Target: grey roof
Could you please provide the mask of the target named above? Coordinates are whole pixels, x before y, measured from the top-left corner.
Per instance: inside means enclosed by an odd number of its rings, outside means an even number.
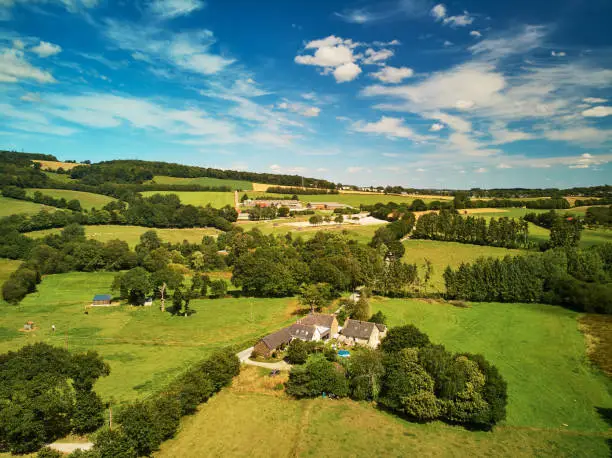
[[[108,294],[99,294],[94,296],[93,301],[101,301],[108,300],[110,301],[112,297]]]
[[[375,323],[377,328],[378,328],[379,332],[385,332],[387,331],[387,327],[383,324]]]
[[[347,319],[341,332],[341,334],[347,337],[357,338],[367,340],[369,339],[376,325],[375,323],[356,320],[351,319]]]
[[[267,347],[271,350],[273,350],[279,347],[284,344],[288,344],[291,341],[292,337],[289,331],[289,328],[283,328],[283,329],[268,335],[263,338],[262,340]]]
[[[335,318],[335,315],[319,314],[313,313],[306,316],[297,321],[299,324],[319,326],[324,327],[331,328],[333,322]]]
[[[317,328],[313,325],[306,325],[297,323],[292,325],[288,328],[290,335],[294,338],[298,338],[302,340],[311,341]]]

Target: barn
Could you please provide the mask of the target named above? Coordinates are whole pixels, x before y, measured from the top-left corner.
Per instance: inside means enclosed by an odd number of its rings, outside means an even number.
[[[111,302],[112,296],[108,294],[98,294],[94,296],[92,301],[92,305],[96,306],[100,306],[111,305]]]

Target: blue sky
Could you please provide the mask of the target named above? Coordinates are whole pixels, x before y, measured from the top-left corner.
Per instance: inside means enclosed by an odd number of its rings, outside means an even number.
[[[564,187],[610,183],[612,175],[612,34],[609,23],[612,1],[543,0],[430,2],[425,0],[338,1],[167,0],[133,1],[93,0],[0,0],[0,147],[55,154],[60,158],[95,161],[124,158],[148,159],[253,171],[303,174],[351,184],[448,188],[489,187]]]

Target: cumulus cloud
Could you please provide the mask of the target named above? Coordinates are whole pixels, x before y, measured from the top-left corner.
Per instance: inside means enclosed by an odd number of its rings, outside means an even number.
[[[437,20],[441,20],[445,18],[447,14],[447,10],[444,4],[436,4],[431,10],[431,15]]]
[[[429,129],[429,131],[436,132],[442,130],[444,127],[444,125],[439,123],[433,123]]]
[[[612,115],[612,107],[608,106],[595,106],[597,107],[590,108],[583,111],[582,114],[585,117],[604,117]]]
[[[394,53],[392,50],[383,48],[384,49],[376,50],[369,48],[365,52],[366,57],[363,61],[364,64],[379,64],[383,62],[394,55]]]
[[[0,52],[0,82],[11,83],[15,83],[24,80],[33,80],[42,83],[51,83],[56,81],[51,73],[35,67],[27,61],[23,52],[19,50],[11,49],[6,49]]]
[[[361,68],[357,65],[351,62],[342,65],[336,68],[333,72],[334,77],[338,83],[348,82],[354,80],[362,72]]]
[[[396,67],[386,66],[378,71],[370,74],[373,77],[384,83],[399,83],[403,80],[409,78],[413,76],[414,72],[411,68],[405,67]]]
[[[200,0],[153,0],[149,5],[149,11],[154,15],[162,19],[172,19],[181,16],[186,16],[205,7],[205,2]]]
[[[566,53],[562,51],[556,52],[557,51],[552,51],[551,54],[551,56],[556,57],[565,57],[566,55]]]
[[[471,30],[469,34],[473,37],[478,38],[482,37],[482,35],[479,31],[475,30]]]
[[[57,54],[61,52],[62,48],[58,45],[43,41],[42,41],[37,45],[29,50],[33,52],[39,56],[45,58]]]

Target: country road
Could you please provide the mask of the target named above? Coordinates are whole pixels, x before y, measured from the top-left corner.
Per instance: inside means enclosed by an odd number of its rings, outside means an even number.
[[[291,365],[284,361],[280,361],[275,363],[269,363],[253,361],[249,358],[253,351],[253,347],[250,347],[236,354],[238,357],[241,363],[270,369],[287,370],[291,370]]]

